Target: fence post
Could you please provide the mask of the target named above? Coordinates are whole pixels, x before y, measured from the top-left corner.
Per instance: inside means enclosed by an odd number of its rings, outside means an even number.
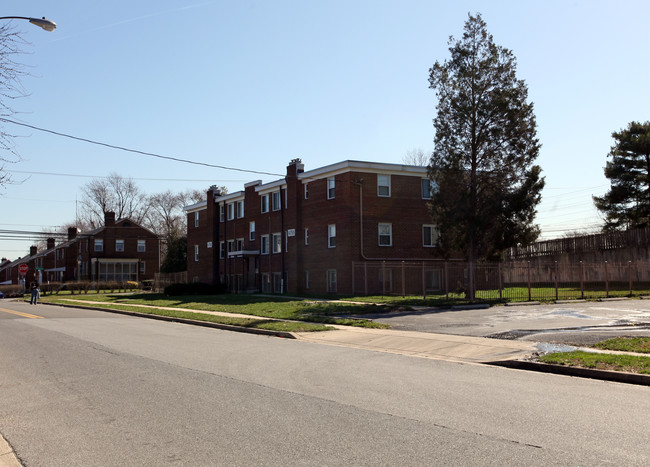
[[[606,296],[608,299],[609,295],[609,290],[608,271],[608,263],[606,260],[604,263],[605,280],[606,290]]]
[[[445,286],[445,291],[446,299],[449,299],[448,279],[448,272],[447,261],[445,261],[444,266]]]
[[[405,295],[405,261],[402,261],[401,264],[401,272],[402,292],[402,296],[404,299]]]
[[[498,276],[499,296],[499,300],[502,301],[503,299],[503,289],[502,270],[502,264],[500,261],[498,264]]]
[[[367,265],[367,261],[364,261],[364,292],[365,296],[368,296],[368,282]]]
[[[426,287],[425,268],[425,262],[423,259],[422,264],[422,285],[423,299],[426,299]]]
[[[555,267],[555,300],[558,300],[559,295],[558,292],[558,263],[556,260],[554,265]]]
[[[532,299],[532,297],[530,293],[530,261],[528,261],[528,301],[530,302]]]
[[[582,261],[580,261],[580,275],[581,295],[581,299],[584,299],[584,266]]]
[[[631,261],[628,261],[628,273],[630,298],[633,294],[633,288],[632,275],[632,271],[631,267],[632,263]]]

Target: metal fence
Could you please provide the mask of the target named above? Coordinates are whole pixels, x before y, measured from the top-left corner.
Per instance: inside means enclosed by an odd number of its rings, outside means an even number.
[[[166,286],[177,283],[187,283],[187,270],[182,272],[170,273],[156,273],[154,276],[154,284],[153,289],[157,292],[162,292]]]
[[[491,300],[515,301],[583,299],[650,294],[650,262],[602,263],[534,263],[525,261],[504,263],[476,263],[473,268],[473,281],[471,277],[469,263],[454,261],[370,261],[352,263],[352,295],[390,295],[453,298],[472,298]]]

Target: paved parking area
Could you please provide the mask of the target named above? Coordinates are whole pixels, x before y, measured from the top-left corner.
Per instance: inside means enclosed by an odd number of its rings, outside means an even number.
[[[529,341],[583,345],[590,344],[612,337],[625,335],[644,336],[650,337],[650,300],[628,299],[620,300],[589,302],[578,302],[538,305],[497,306],[483,309],[447,309],[419,308],[414,311],[364,316],[378,322],[390,324],[393,329],[481,337],[496,337]]]

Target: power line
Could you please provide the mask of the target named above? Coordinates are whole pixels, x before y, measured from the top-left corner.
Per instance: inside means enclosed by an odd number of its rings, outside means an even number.
[[[129,179],[139,181],[159,181],[182,182],[207,182],[211,183],[246,182],[248,180],[224,180],[202,179],[177,179],[155,178],[138,178],[128,177]],[[13,173],[35,175],[61,176],[65,177],[84,178],[97,178],[108,179],[112,177],[108,176],[91,175],[77,174],[56,173],[48,172],[20,171],[18,170],[6,170],[6,172]]]
[[[169,160],[207,167],[241,172],[283,177],[284,175],[273,173],[223,166],[173,157],[132,149],[110,144],[96,141],[46,129],[23,123],[18,122],[4,118],[0,118],[0,121],[17,125],[67,138],[92,144],[110,148],[139,154],[167,160]]]

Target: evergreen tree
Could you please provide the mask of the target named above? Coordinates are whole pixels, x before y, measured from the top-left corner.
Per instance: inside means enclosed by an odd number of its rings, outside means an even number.
[[[642,227],[650,226],[650,122],[641,123],[631,122],[626,129],[611,134],[616,142],[608,155],[612,161],[607,161],[604,171],[605,175],[611,182],[611,189],[602,197],[593,197],[596,207],[605,214],[605,231]]]
[[[430,88],[434,89],[438,98],[437,115],[434,120],[435,144],[429,167],[429,174],[437,188],[432,198],[432,218],[440,230],[439,245],[446,254],[463,254],[471,264],[480,259],[496,259],[506,248],[535,241],[539,233],[538,227],[533,224],[537,204],[541,201],[541,191],[544,185],[540,167],[533,164],[539,153],[540,144],[536,136],[536,124],[532,103],[527,103],[527,88],[524,82],[516,78],[516,60],[511,51],[495,44],[480,14],[469,17],[465,24],[462,39],[449,41],[451,58],[443,63],[436,62],[429,71]],[[470,289],[473,285],[473,277],[470,273]]]

